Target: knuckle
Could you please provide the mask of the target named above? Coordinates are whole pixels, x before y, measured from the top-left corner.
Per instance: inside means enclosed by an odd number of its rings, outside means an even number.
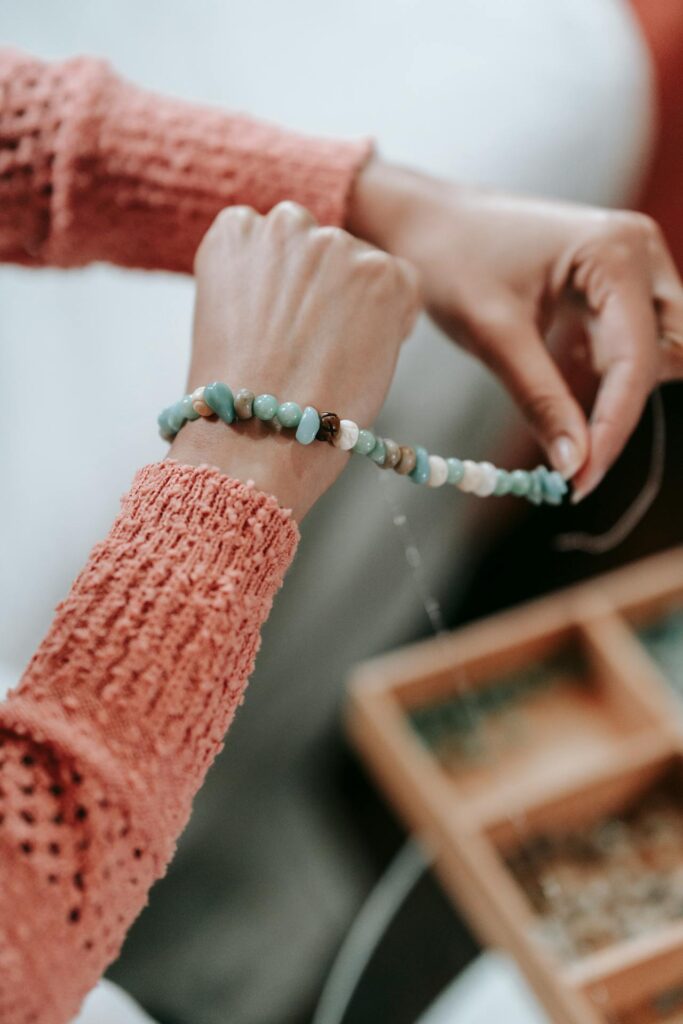
[[[296,226],[310,225],[315,223],[314,218],[306,208],[291,200],[283,200],[272,208],[267,218],[274,223]]]
[[[622,210],[608,213],[604,224],[603,237],[613,248],[615,252],[632,254],[640,250],[654,239],[658,238],[660,233],[657,223],[648,215],[635,211]]]
[[[367,277],[373,278],[386,276],[393,271],[395,265],[393,259],[389,255],[382,251],[373,249],[357,252],[354,258],[357,266]]]
[[[208,245],[216,243],[221,239],[231,235],[245,233],[254,222],[258,216],[252,208],[240,205],[224,208],[218,213],[205,236],[204,241]]]
[[[350,241],[350,237],[342,228],[332,225],[324,225],[315,229],[312,238],[316,245],[322,248],[334,245],[346,244]]]
[[[255,211],[250,207],[243,205],[237,205],[224,208],[219,213],[214,222],[215,227],[228,229],[232,226],[243,225],[254,220],[256,216]]]
[[[204,263],[220,245],[222,241],[232,234],[245,232],[259,216],[251,207],[237,205],[226,207],[219,211],[201,240],[195,253],[194,262],[195,273],[202,268]]]
[[[420,297],[420,278],[416,267],[411,263],[403,259],[396,259],[396,265],[399,282],[405,293],[407,303],[416,307],[419,305]]]
[[[475,312],[469,319],[469,325],[471,330],[484,341],[497,345],[501,338],[509,336],[512,330],[517,327],[517,312],[512,306],[510,302],[499,299],[492,299]]]

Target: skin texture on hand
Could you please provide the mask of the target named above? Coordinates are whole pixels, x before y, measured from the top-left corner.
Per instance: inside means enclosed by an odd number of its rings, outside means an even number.
[[[241,388],[276,395],[279,401],[292,401],[354,420],[361,426],[370,426],[381,407],[394,372],[400,346],[411,329],[419,306],[415,272],[408,264],[357,240],[338,227],[319,227],[308,212],[291,202],[280,203],[265,217],[246,207],[230,207],[218,216],[201,243],[195,261],[197,289],[188,391],[217,379],[227,382],[234,392]],[[342,471],[350,456],[325,443],[299,444],[290,435],[280,437],[272,425],[254,419],[228,427],[220,421],[201,419],[186,424],[172,443],[171,457],[190,464],[208,463],[275,496],[299,521]]]
[[[683,287],[658,226],[646,215],[508,195],[444,182],[374,160],[360,174],[353,196],[348,228],[357,235],[412,262],[419,271],[425,303],[435,322],[494,371],[519,405],[554,466],[574,481],[574,500],[580,500],[597,485],[621,451],[639,419],[648,396],[659,382],[683,376]],[[577,310],[586,329],[589,359],[599,382],[596,399],[588,420],[544,342],[549,327],[568,302]]]

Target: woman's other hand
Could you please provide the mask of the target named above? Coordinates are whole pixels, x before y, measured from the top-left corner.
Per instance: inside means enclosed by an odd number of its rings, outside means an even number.
[[[410,331],[418,309],[417,276],[409,264],[370,247],[338,228],[318,227],[309,212],[287,201],[278,205],[265,217],[246,207],[234,207],[221,211],[201,243],[195,261],[197,289],[189,390],[216,379],[226,381],[235,393],[240,387],[325,411],[329,411],[368,427],[379,412],[393,375],[400,345]],[[220,421],[201,419],[186,424],[173,442],[170,455],[182,462],[211,463],[237,479],[252,480],[261,489],[272,494],[300,520],[344,468],[349,455],[326,444],[298,445],[291,436],[281,438],[270,424],[253,419],[229,428]]]
[[[433,319],[498,375],[524,412],[554,466],[574,481],[576,501],[591,491],[614,462],[637,423],[648,395],[659,382],[683,375],[683,288],[662,235],[655,222],[643,215],[519,197],[454,185],[387,165],[378,160],[368,165],[357,182],[348,228],[374,244],[411,261],[420,272],[424,299]],[[561,304],[568,299],[579,305],[586,328],[592,365],[600,382],[589,422],[546,346],[543,338]]]

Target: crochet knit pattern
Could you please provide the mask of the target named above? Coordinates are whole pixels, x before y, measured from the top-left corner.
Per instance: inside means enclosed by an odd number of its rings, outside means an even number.
[[[259,632],[298,543],[298,528],[273,499],[208,467],[193,468],[168,461],[140,470],[107,539],[93,551],[16,690],[0,708],[0,1021],[4,1024],[66,1024],[119,948],[128,927],[146,903],[148,889],[164,872],[197,791],[240,702],[259,644]]]
[[[82,57],[51,65],[12,50],[0,50],[0,259],[32,265],[78,266],[98,259],[141,268],[190,271],[197,246],[218,212],[228,205],[245,204],[265,213],[281,200],[290,199],[308,208],[321,224],[342,224],[355,175],[370,155],[370,142],[337,142],[304,137],[243,116],[159,96],[122,81],[105,62]]]

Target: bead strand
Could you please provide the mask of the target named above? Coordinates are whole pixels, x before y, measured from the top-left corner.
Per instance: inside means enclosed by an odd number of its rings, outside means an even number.
[[[354,421],[340,418],[333,412],[320,413],[312,406],[301,407],[294,401],[279,402],[276,396],[268,393],[257,395],[244,387],[234,394],[226,384],[218,381],[199,387],[163,411],[158,418],[160,435],[171,442],[185,423],[199,418],[216,416],[228,425],[256,418],[277,428],[294,430],[296,441],[307,446],[316,440],[324,441],[342,450],[366,456],[383,469],[391,469],[415,483],[435,488],[448,484],[480,497],[512,495],[525,498],[534,504],[560,505],[568,490],[568,484],[559,472],[540,466],[531,471],[501,469],[486,461],[480,462],[430,454],[423,446],[399,446],[393,439],[377,437],[371,430],[359,427]]]

